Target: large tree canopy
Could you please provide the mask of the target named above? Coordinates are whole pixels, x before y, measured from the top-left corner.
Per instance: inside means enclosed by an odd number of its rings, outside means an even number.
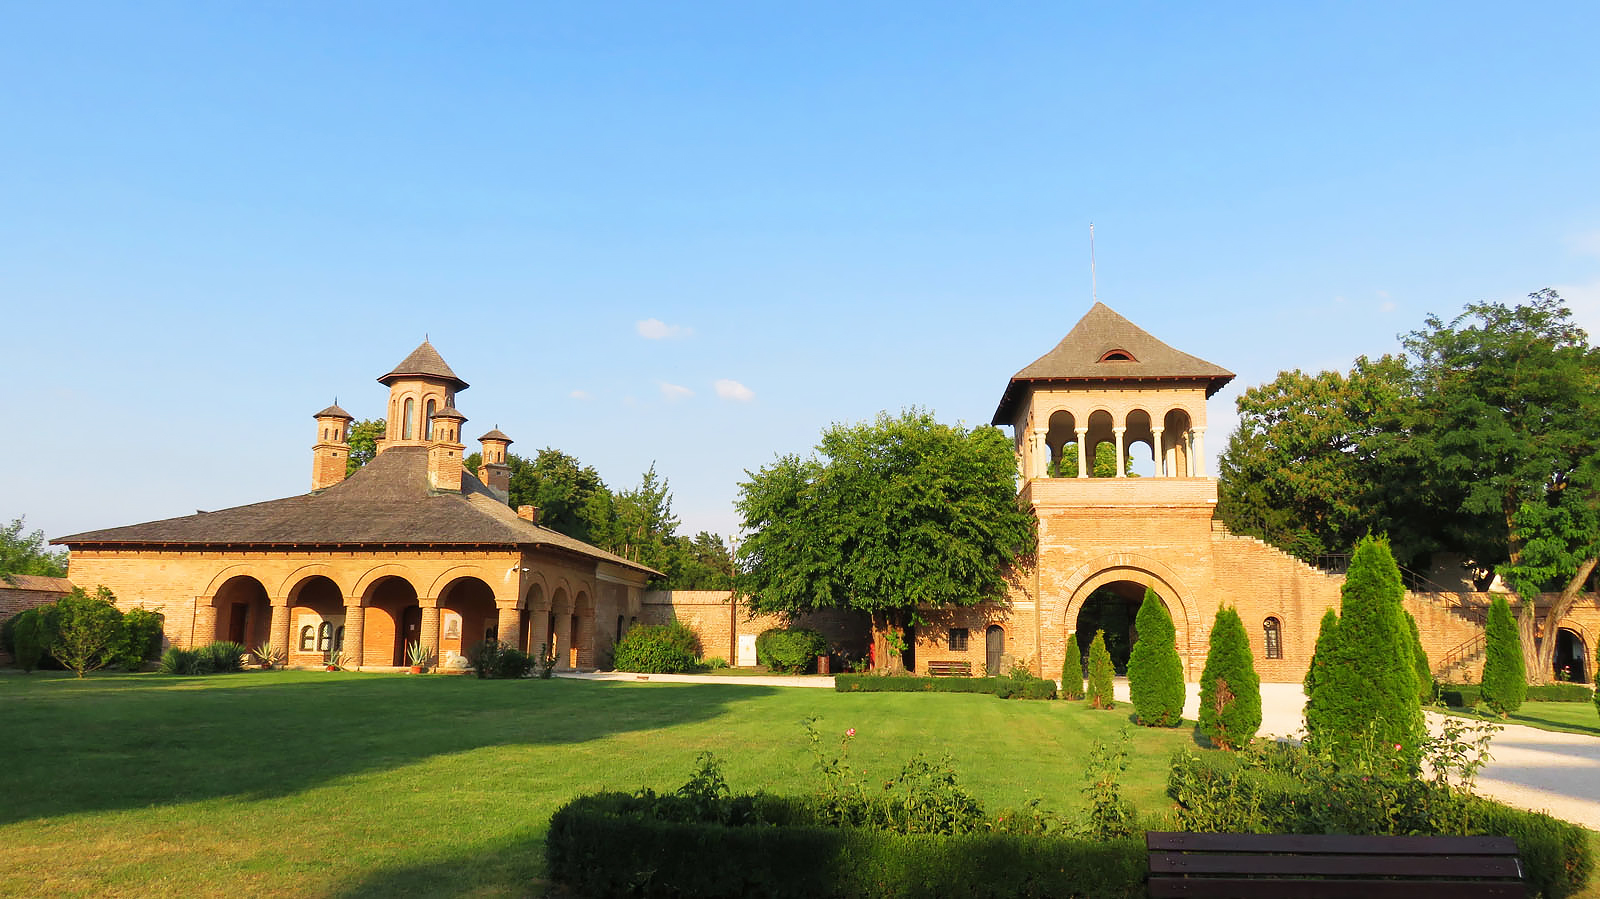
[[[884,413],[871,423],[829,427],[812,457],[784,456],[743,482],[737,506],[748,535],[739,550],[739,585],[756,611],[794,614],[825,608],[846,608],[871,613],[878,638],[911,620],[917,608],[970,605],[1006,596],[1008,571],[1034,548],[1034,519],[1017,505],[1013,443],[993,427],[966,428],[937,423],[928,413],[913,409],[894,417]],[[882,646],[878,663],[894,665]]]
[[[48,551],[44,533],[40,530],[24,533],[25,517],[18,517],[5,526],[0,526],[0,578],[10,583],[13,575],[35,575],[63,577],[67,574],[67,551]]]
[[[1254,534],[1305,558],[1348,546],[1363,533],[1388,533],[1400,560],[1415,564],[1436,549],[1463,553],[1483,588],[1496,572],[1525,599],[1545,590],[1562,590],[1561,598],[1544,613],[1543,632],[1550,635],[1593,571],[1600,543],[1600,356],[1554,290],[1543,290],[1518,305],[1474,303],[1449,322],[1431,315],[1420,329],[1403,336],[1407,358],[1360,359],[1349,375],[1285,373],[1271,384],[1251,389],[1239,400],[1241,423],[1220,460],[1219,513],[1236,532]],[[1535,641],[1539,628],[1529,602],[1519,622],[1531,677],[1547,677],[1555,640]]]

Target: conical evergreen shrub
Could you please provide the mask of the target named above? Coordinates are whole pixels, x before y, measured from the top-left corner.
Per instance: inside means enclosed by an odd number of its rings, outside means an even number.
[[[1501,595],[1491,602],[1486,625],[1486,650],[1481,685],[1481,700],[1502,719],[1519,708],[1526,696],[1527,684],[1520,639],[1506,599]]]
[[[1406,768],[1415,768],[1425,734],[1408,629],[1401,604],[1404,592],[1397,566],[1385,538],[1366,537],[1356,545],[1342,590],[1341,613],[1326,663],[1318,667],[1306,714],[1310,739],[1341,757],[1368,760],[1375,766],[1386,766],[1390,760]]]
[[[1326,666],[1331,663],[1333,648],[1336,641],[1339,621],[1338,613],[1330,607],[1325,612],[1321,621],[1312,659],[1303,682],[1304,695],[1309,699]]]
[[[1090,647],[1087,698],[1094,709],[1114,709],[1114,665],[1105,644],[1104,631],[1097,631]]]
[[[1249,642],[1242,620],[1233,608],[1221,608],[1217,613],[1211,633],[1208,654],[1200,681],[1199,729],[1219,748],[1229,750],[1247,747],[1261,726],[1262,712],[1259,676],[1254,668]]]
[[[1079,647],[1075,635],[1069,635],[1065,647],[1065,657],[1063,662],[1059,698],[1065,700],[1078,700],[1084,698],[1084,675]]]
[[[1182,663],[1177,651],[1174,624],[1164,604],[1154,591],[1148,588],[1135,620],[1137,638],[1130,655],[1127,671],[1131,699],[1141,724],[1148,726],[1175,727],[1181,724],[1185,693]]]
[[[1431,705],[1436,697],[1436,688],[1429,660],[1420,638],[1420,630],[1414,618],[1409,612],[1404,612],[1409,627],[1411,647],[1415,676],[1417,681],[1419,700],[1423,705]]]

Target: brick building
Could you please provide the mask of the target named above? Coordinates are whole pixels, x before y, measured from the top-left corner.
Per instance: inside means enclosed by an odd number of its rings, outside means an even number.
[[[456,396],[468,387],[426,341],[379,381],[390,389],[385,435],[373,460],[346,479],[350,415],[336,405],[319,412],[309,494],[184,517],[81,533],[51,541],[71,548],[69,580],[80,585],[107,585],[124,608],[143,607],[164,613],[167,642],[183,648],[226,639],[249,646],[286,646],[291,665],[315,665],[337,650],[351,667],[378,668],[408,664],[407,645],[419,640],[437,664],[454,665],[475,642],[495,637],[529,651],[552,645],[560,668],[592,667],[605,659],[628,622],[638,618],[650,569],[539,525],[534,507],[507,508],[509,438],[496,429],[482,435],[481,479],[463,468],[462,415],[455,407]]]

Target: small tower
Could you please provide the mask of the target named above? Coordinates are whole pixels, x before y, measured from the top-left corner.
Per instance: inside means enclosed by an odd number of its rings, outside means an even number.
[[[318,431],[317,442],[313,448],[312,491],[319,491],[341,483],[345,478],[349,453],[348,436],[348,426],[353,417],[335,403],[315,415]]]
[[[505,501],[509,502],[509,482],[510,472],[507,460],[507,449],[513,441],[496,427],[480,437],[482,461],[479,471],[480,480]]]
[[[387,413],[385,437],[377,443],[376,450],[380,453],[392,446],[428,447],[435,441],[434,426],[440,410],[454,408],[455,395],[470,385],[457,377],[427,339],[390,372],[377,379],[391,390]]]
[[[461,492],[464,446],[460,441],[461,426],[467,419],[451,405],[435,410],[431,430],[434,438],[428,445],[428,469],[430,484],[436,491]]]

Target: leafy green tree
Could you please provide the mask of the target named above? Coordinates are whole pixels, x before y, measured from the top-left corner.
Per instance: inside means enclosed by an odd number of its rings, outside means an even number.
[[[1593,567],[1597,547],[1592,524],[1581,511],[1600,490],[1600,357],[1555,290],[1542,290],[1518,306],[1478,302],[1448,323],[1433,315],[1404,341],[1413,358],[1418,407],[1406,449],[1421,492],[1417,505],[1436,515],[1448,546],[1465,552],[1481,571],[1503,573],[1523,601],[1518,623],[1528,675],[1541,681],[1547,678],[1557,624],[1572,600],[1565,598],[1545,611],[1543,632],[1553,637],[1540,648],[1534,596],[1546,582],[1567,583],[1574,598]]]
[[[347,457],[346,476],[350,476],[373,459],[376,455],[376,442],[385,436],[386,422],[382,419],[368,419],[352,422],[348,434],[349,453]]]
[[[1419,627],[1410,612],[1403,612],[1409,629],[1411,650],[1415,677],[1418,688],[1419,701],[1425,705],[1432,703],[1435,697],[1435,684],[1429,660],[1421,640]]]
[[[1309,375],[1298,370],[1283,372],[1271,383],[1249,388],[1238,399],[1239,424],[1218,459],[1219,481],[1218,514],[1234,533],[1256,536],[1307,561],[1351,546],[1368,531],[1399,532],[1405,517],[1394,512],[1385,487],[1393,476],[1390,450],[1403,434],[1413,404],[1404,359],[1387,355],[1374,361],[1362,356],[1347,375],[1332,370]],[[1407,550],[1432,549],[1413,536]]]
[[[659,570],[668,567],[671,551],[668,547],[669,540],[675,536],[679,521],[672,511],[672,498],[668,481],[657,474],[653,463],[641,478],[639,486],[617,494],[614,501],[615,517],[607,548],[620,555]]]
[[[1486,626],[1485,659],[1481,683],[1481,697],[1484,703],[1503,718],[1520,707],[1526,696],[1527,681],[1523,664],[1523,654],[1516,626],[1513,622],[1508,603],[1504,596],[1496,596],[1490,606]]]
[[[1332,648],[1319,672],[1305,712],[1311,741],[1348,756],[1395,747],[1399,758],[1414,768],[1425,735],[1408,630],[1401,605],[1404,590],[1397,565],[1384,538],[1365,537],[1356,545],[1342,590],[1341,612]]]
[[[1126,670],[1131,650],[1131,636],[1132,616],[1130,612],[1131,604],[1112,588],[1103,587],[1095,591],[1083,604],[1076,623],[1076,628],[1082,651],[1087,652],[1088,643],[1097,630],[1104,630],[1107,649],[1118,672],[1123,674]]]
[[[1066,643],[1062,671],[1059,698],[1066,700],[1076,700],[1084,698],[1084,681],[1083,658],[1076,637],[1070,636]]]
[[[973,605],[1007,595],[1007,575],[1034,550],[1034,520],[1016,504],[1015,459],[1011,441],[995,428],[942,425],[920,409],[894,416],[882,413],[873,423],[829,427],[812,457],[784,456],[743,482],[738,506],[748,536],[739,549],[739,585],[756,612],[795,614],[826,608],[851,608],[871,614],[879,667],[899,668],[899,654],[891,650],[889,635],[901,633],[918,609]]]
[[[65,577],[67,572],[67,551],[48,551],[44,534],[40,529],[24,534],[25,517],[18,517],[0,529],[0,580],[14,584],[14,575],[27,575]]]
[[[18,615],[13,622],[13,647],[16,664],[26,673],[30,673],[38,666],[49,647],[50,630],[41,611],[37,608],[27,610]]]
[[[1253,656],[1242,620],[1233,608],[1219,608],[1211,633],[1207,657],[1200,681],[1199,728],[1218,748],[1229,750],[1247,747],[1261,726],[1262,712],[1259,676],[1255,670]]]
[[[1325,612],[1321,621],[1313,656],[1303,681],[1303,689],[1305,696],[1309,699],[1319,682],[1325,679],[1327,666],[1332,663],[1340,616],[1330,607]]]
[[[1185,687],[1182,662],[1176,649],[1176,632],[1171,616],[1158,595],[1148,587],[1134,623],[1138,636],[1133,646],[1127,668],[1131,701],[1141,723],[1147,726],[1176,727],[1182,723],[1182,712],[1185,699]]]
[[[1110,656],[1106,649],[1103,632],[1097,631],[1089,647],[1089,668],[1087,697],[1093,708],[1100,709],[1114,709],[1114,671]]]
[[[105,666],[115,659],[124,642],[123,617],[115,605],[112,591],[102,586],[91,597],[81,588],[75,588],[66,596],[56,602],[56,636],[49,650],[52,656],[82,679],[88,672]]]
[[[1091,477],[1100,478],[1110,478],[1116,476],[1116,451],[1113,443],[1101,442],[1095,446],[1094,458],[1088,472]],[[1053,477],[1078,477],[1077,459],[1078,451],[1076,443],[1070,443],[1063,446],[1060,460],[1050,466],[1049,474]],[[1124,475],[1128,477],[1139,477],[1133,470],[1134,460],[1130,449],[1125,447],[1124,468]]]

